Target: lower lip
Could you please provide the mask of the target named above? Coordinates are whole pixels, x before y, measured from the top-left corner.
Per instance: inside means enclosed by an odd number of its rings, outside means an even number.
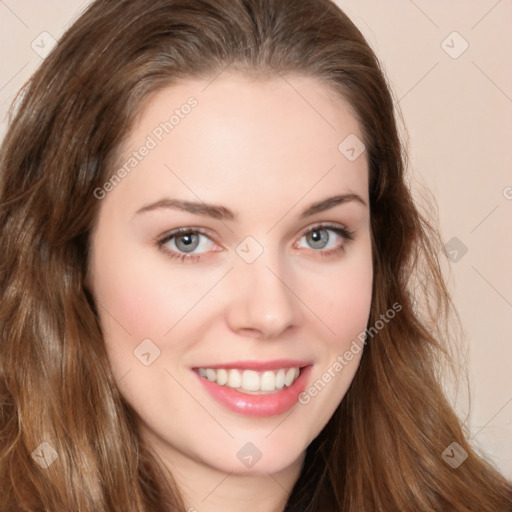
[[[257,395],[247,394],[232,388],[219,385],[201,376],[195,371],[194,372],[202,384],[213,398],[230,410],[242,415],[249,416],[264,417],[282,414],[292,408],[298,401],[298,397],[304,390],[313,365],[302,368],[299,376],[290,387],[286,387],[281,391],[274,393],[262,395]]]

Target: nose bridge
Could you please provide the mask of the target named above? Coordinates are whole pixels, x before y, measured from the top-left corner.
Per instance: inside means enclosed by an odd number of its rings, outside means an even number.
[[[228,320],[232,329],[238,331],[250,332],[254,335],[269,338],[278,336],[288,328],[299,324],[302,317],[299,302],[293,291],[293,283],[290,278],[291,274],[285,262],[285,255],[279,254],[277,248],[273,247],[261,248],[260,253],[252,262],[250,258],[244,258],[243,249],[256,250],[249,239],[248,245],[240,244],[238,250],[242,249],[233,274],[235,281],[235,290],[229,305]]]

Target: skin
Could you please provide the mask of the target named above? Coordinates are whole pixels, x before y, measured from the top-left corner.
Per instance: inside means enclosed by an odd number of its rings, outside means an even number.
[[[138,414],[141,435],[172,471],[187,504],[201,512],[251,510],[259,512],[281,511],[301,470],[306,447],[320,433],[347,391],[360,362],[361,351],[307,405],[297,404],[284,414],[260,418],[242,416],[223,407],[206,392],[190,368],[237,360],[306,359],[315,363],[307,386],[318,380],[368,325],[373,274],[371,252],[367,154],[349,162],[337,147],[351,133],[363,140],[357,121],[345,101],[319,80],[300,76],[268,78],[257,81],[241,75],[225,73],[211,82],[185,81],[157,92],[145,105],[129,133],[120,162],[124,162],[171,113],[193,95],[199,103],[102,201],[91,241],[89,284],[98,307],[110,362],[123,396]],[[165,207],[137,214],[138,209],[166,197],[223,205],[239,215],[238,221],[220,220]],[[205,229],[207,233],[193,253],[201,259],[184,262],[168,257],[168,251],[178,251],[175,239],[160,247],[156,240],[180,227]],[[318,248],[306,234],[309,228],[320,223],[334,224],[354,231],[354,240],[346,240],[332,231],[319,231],[330,238],[326,248]],[[349,193],[358,194],[365,204],[352,200],[302,220],[299,214],[309,206],[328,197]],[[144,339],[150,339],[160,349],[160,356],[146,367],[132,353]],[[252,264],[240,257],[235,248],[248,236],[252,236],[264,250]],[[249,441],[263,454],[260,460],[248,469],[236,454]],[[327,257],[319,254],[337,246],[344,249]]]

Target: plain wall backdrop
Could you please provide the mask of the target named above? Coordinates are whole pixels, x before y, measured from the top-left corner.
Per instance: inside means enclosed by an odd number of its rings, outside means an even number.
[[[447,247],[443,256],[449,269],[452,293],[464,327],[471,391],[471,409],[464,399],[452,399],[460,416],[467,421],[471,441],[477,450],[484,450],[507,478],[512,479],[512,273],[512,34],[512,2],[508,0],[387,0],[337,0],[338,4],[361,30],[381,61],[402,114],[407,131],[413,192],[417,183],[428,186],[437,198],[442,238]],[[43,60],[45,52],[88,4],[88,0],[0,0],[0,139],[7,129],[7,111],[17,92]]]

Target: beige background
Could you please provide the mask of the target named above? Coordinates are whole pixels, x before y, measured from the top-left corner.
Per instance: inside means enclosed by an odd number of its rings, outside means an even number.
[[[403,116],[408,133],[413,182],[427,185],[437,197],[443,241],[449,244],[452,259],[450,279],[455,300],[465,329],[471,389],[471,410],[464,398],[458,398],[455,404],[461,416],[468,419],[471,440],[476,448],[485,450],[496,465],[508,478],[512,479],[512,266],[512,74],[510,63],[512,55],[512,0],[395,0],[337,0],[339,4],[362,31],[382,62]],[[43,60],[30,46],[41,39],[40,33],[47,32],[56,39],[89,2],[76,0],[0,0],[0,138],[5,134],[7,110],[17,91]],[[463,246],[467,247],[467,254],[460,251]]]

